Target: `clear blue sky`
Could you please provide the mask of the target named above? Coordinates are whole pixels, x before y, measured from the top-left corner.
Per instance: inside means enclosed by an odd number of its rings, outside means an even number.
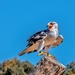
[[[70,61],[75,61],[75,0],[0,0],[0,62],[3,62],[5,60],[11,59],[15,57],[16,57],[22,60],[27,60],[34,64],[35,66],[38,61],[39,61],[41,57],[38,57],[37,54],[38,54],[37,52],[35,53],[27,54],[20,57],[19,58],[18,53],[22,51],[22,50],[26,48],[27,41],[26,41],[31,35],[40,30],[46,29],[46,27],[47,23],[51,21],[55,21],[59,24],[60,34],[62,34],[64,37],[64,41],[59,47],[52,49],[51,49],[50,53],[54,55],[58,60],[60,62],[64,64],[65,66],[68,63],[72,62]]]

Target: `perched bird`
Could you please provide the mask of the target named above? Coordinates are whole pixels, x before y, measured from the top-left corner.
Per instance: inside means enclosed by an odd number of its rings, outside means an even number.
[[[59,33],[58,24],[56,22],[49,22],[47,25],[47,29],[45,30],[40,31],[31,36],[27,41],[28,41],[28,43],[27,48],[23,50],[23,51],[19,53],[19,57],[20,56],[26,53],[29,53],[37,51],[40,53],[37,55],[43,55],[44,54],[48,56],[51,56],[49,53],[50,48],[52,47],[52,48],[57,46],[60,45],[63,40],[63,36],[61,35],[59,35],[58,31]],[[41,51],[44,50],[44,52]]]

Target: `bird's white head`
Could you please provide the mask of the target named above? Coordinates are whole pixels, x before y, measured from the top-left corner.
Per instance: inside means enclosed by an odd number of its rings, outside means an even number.
[[[58,29],[58,24],[55,22],[49,22],[47,25],[49,30],[51,31],[55,29],[59,30]]]

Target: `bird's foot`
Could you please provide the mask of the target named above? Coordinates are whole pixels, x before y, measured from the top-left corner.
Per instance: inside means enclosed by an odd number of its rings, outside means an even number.
[[[47,55],[48,57],[53,59],[56,60],[55,56],[48,53]]]
[[[44,52],[40,51],[38,55],[39,56],[44,55],[42,54],[47,55],[47,52]]]
[[[40,51],[38,55],[38,56],[45,55],[49,57],[52,57],[52,55],[46,52],[44,52]]]
[[[48,57],[52,57],[52,55],[48,53],[47,54]]]

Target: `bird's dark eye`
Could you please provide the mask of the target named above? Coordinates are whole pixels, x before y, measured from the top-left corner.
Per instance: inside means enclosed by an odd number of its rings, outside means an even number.
[[[55,23],[50,23],[52,25]]]

